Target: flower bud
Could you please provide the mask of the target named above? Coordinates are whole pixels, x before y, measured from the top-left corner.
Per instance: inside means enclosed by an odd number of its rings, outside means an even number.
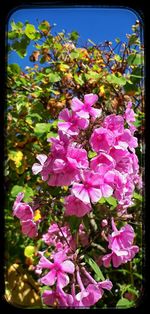
[[[101,222],[101,226],[104,227],[108,225],[108,221],[105,219],[104,218]]]

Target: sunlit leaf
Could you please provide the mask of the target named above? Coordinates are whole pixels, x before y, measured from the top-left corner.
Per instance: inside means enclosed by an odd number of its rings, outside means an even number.
[[[25,33],[28,38],[32,40],[35,38],[35,34],[36,30],[34,25],[32,24],[27,24],[25,29]]]
[[[129,308],[134,306],[134,302],[133,301],[129,301],[129,300],[125,298],[121,298],[118,302],[117,301],[116,308]]]
[[[95,261],[90,257],[87,257],[86,255],[85,259],[86,261],[94,271],[97,276],[97,281],[102,280],[102,281],[105,280],[105,279],[101,271],[101,270]]]

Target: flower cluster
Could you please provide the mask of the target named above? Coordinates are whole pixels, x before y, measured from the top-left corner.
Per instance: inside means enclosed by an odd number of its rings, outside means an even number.
[[[42,273],[43,269],[49,270],[39,281],[43,284],[47,286],[56,286],[51,290],[45,290],[42,295],[43,300],[45,304],[53,306],[74,307],[89,307],[95,304],[98,300],[102,298],[103,293],[103,289],[111,290],[112,284],[110,280],[100,281],[102,282],[96,282],[87,270],[82,265],[80,268],[73,263],[76,256],[76,253],[69,257],[62,251],[53,254],[53,263],[43,255],[38,263],[37,268],[38,273]],[[63,289],[68,286],[69,283],[71,283],[70,291],[66,293]],[[78,287],[78,289],[75,288]]]
[[[124,116],[112,114],[105,117],[99,128],[94,128],[89,138],[89,132],[90,124],[100,117],[102,113],[100,109],[92,108],[98,98],[97,95],[91,94],[84,95],[84,102],[82,102],[76,97],[72,99],[71,110],[63,109],[58,118],[65,122],[58,122],[58,137],[49,139],[51,146],[50,152],[48,156],[44,155],[38,155],[37,158],[41,164],[35,163],[32,168],[34,174],[40,173],[44,181],[47,181],[50,186],[70,186],[70,194],[65,198],[66,215],[75,215],[78,217],[82,217],[92,210],[91,204],[97,203],[103,197],[113,196],[118,200],[119,208],[125,209],[132,204],[132,197],[135,187],[140,181],[138,160],[134,150],[138,145],[136,137],[134,137],[134,131],[127,128],[125,128],[125,124],[134,127],[132,124],[135,120],[134,113],[129,102]],[[84,132],[87,142],[90,143],[91,149],[97,156],[89,160],[87,152],[81,141],[79,144],[80,132]]]
[[[13,206],[13,215],[17,217],[20,220],[22,229],[22,233],[32,238],[36,237],[38,234],[38,226],[41,217],[37,211],[33,212],[33,209],[27,203],[23,202],[21,202],[24,196],[24,193],[21,192],[18,194]]]
[[[45,290],[42,295],[43,302],[50,306],[75,308],[92,306],[100,300],[104,292],[103,289],[111,290],[112,284],[109,279],[97,282],[86,268],[86,259],[82,256],[83,248],[89,248],[91,239],[83,222],[82,217],[89,216],[94,213],[95,205],[103,198],[108,198],[112,196],[117,200],[117,215],[123,212],[127,214],[127,208],[133,204],[132,197],[135,187],[140,185],[139,165],[135,150],[138,145],[137,138],[133,135],[136,129],[133,123],[135,122],[135,115],[130,102],[128,103],[124,115],[119,115],[113,114],[103,117],[101,109],[96,108],[96,103],[98,100],[98,96],[93,94],[86,94],[84,98],[83,102],[76,97],[72,99],[71,108],[62,110],[59,115],[58,130],[58,136],[49,138],[50,146],[50,151],[48,155],[41,154],[36,157],[40,163],[36,163],[31,167],[34,174],[40,174],[43,181],[46,181],[49,186],[56,187],[62,187],[67,186],[67,192],[63,197],[64,213],[63,222],[52,221],[46,233],[42,234],[42,241],[49,247],[43,252],[39,252],[40,259],[35,268],[35,273],[41,276],[39,282],[44,285],[49,286],[50,290]],[[106,228],[109,233],[102,238],[108,241],[108,249],[112,251],[101,258],[103,266],[107,268],[111,262],[114,267],[118,267],[134,258],[135,254],[139,251],[139,247],[133,244],[134,236],[134,229],[127,223],[118,231],[113,218],[111,227],[106,218],[101,221],[101,228]],[[38,225],[40,218],[36,219],[37,216],[29,205],[21,202],[23,195],[22,193],[18,195],[13,207],[13,214],[20,219],[22,227],[22,232],[30,237],[36,237]],[[71,227],[68,222],[70,217],[66,216],[76,216],[80,221],[79,226],[75,233],[71,233]],[[103,236],[105,232],[99,232],[98,237]],[[112,229],[112,234],[109,235],[110,226]],[[51,252],[47,251],[50,247]]]
[[[120,229],[120,231],[117,229],[113,219],[112,220],[112,230],[113,230],[112,234],[108,236],[108,239],[109,243],[108,248],[111,249],[111,253],[106,255],[102,258],[103,263],[105,267],[109,267],[111,260],[114,267],[117,267],[132,260],[137,252],[139,251],[139,247],[135,245],[133,245],[133,240],[135,235],[134,232],[133,227],[128,224],[127,224]]]

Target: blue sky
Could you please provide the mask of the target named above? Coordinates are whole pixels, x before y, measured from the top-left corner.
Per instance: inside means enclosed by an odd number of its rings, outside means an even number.
[[[28,9],[22,8],[23,9],[18,9],[11,14],[8,21],[8,29],[10,29],[10,23],[13,19],[16,22],[20,21],[23,22],[27,21],[32,24],[38,26],[37,20],[40,22],[44,20],[49,21],[51,25],[55,23],[57,24],[53,29],[52,33],[54,34],[63,30],[69,33],[75,30],[80,34],[79,42],[80,46],[86,44],[87,40],[90,39],[97,44],[98,44],[106,40],[113,41],[111,42],[115,43],[115,38],[120,38],[122,42],[126,40],[126,34],[131,33],[131,27],[139,17],[136,12],[126,8],[91,8],[93,7],[75,8],[72,7],[68,8],[42,8],[42,6],[39,8],[35,8],[29,7]],[[17,63],[23,68],[26,66],[33,66],[33,63],[29,62],[29,57],[33,50],[34,50],[33,43],[29,45],[27,56],[22,60],[14,51],[9,58],[9,63]]]

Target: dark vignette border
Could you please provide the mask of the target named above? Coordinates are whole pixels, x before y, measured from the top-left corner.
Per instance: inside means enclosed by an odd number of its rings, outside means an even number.
[[[32,6],[32,8],[44,7],[59,8],[108,8],[124,8],[128,9],[136,14],[137,18],[141,20],[141,22],[144,27],[144,34],[141,35],[145,45],[145,69],[144,73],[145,79],[145,91],[146,93],[145,102],[146,124],[145,122],[146,131],[142,138],[146,141],[145,156],[145,160],[143,160],[143,164],[145,167],[145,204],[143,204],[143,220],[144,224],[143,245],[144,249],[143,274],[144,279],[143,286],[144,291],[138,303],[136,308],[130,308],[125,310],[129,313],[136,313],[139,309],[139,313],[147,313],[146,301],[148,301],[149,290],[148,283],[148,273],[150,262],[148,252],[150,245],[149,227],[148,210],[149,212],[148,203],[148,198],[150,183],[150,178],[148,177],[149,163],[148,153],[150,145],[149,140],[149,124],[148,119],[150,115],[148,105],[148,95],[149,97],[148,88],[148,64],[149,60],[148,47],[148,33],[147,28],[148,20],[146,17],[146,4],[144,7],[144,1],[139,2],[125,0],[107,1],[108,0],[90,1],[58,1],[26,1],[17,0],[13,1],[5,0],[5,6],[1,6],[0,14],[1,22],[1,32],[0,32],[2,47],[1,76],[2,82],[1,80],[2,99],[0,109],[1,110],[0,114],[1,120],[0,124],[1,130],[1,134],[3,134],[4,126],[4,105],[6,97],[6,58],[7,50],[6,43],[7,39],[5,34],[8,20],[12,13],[19,9],[26,9]],[[3,169],[4,155],[4,136],[1,136],[0,147],[1,156],[0,177],[2,179],[1,190],[2,194],[1,199],[1,209],[0,213],[1,217],[0,222],[1,222],[0,235],[1,242],[0,259],[0,265],[4,265],[4,245],[5,247],[4,238],[4,217],[3,213],[5,193]],[[4,310],[7,309],[11,311],[14,310],[19,313],[19,308],[14,307],[5,301],[4,294],[5,289],[4,285],[4,280],[3,266],[0,273],[0,281],[2,284],[0,286],[1,296],[0,300],[1,302],[1,306]],[[107,313],[111,310],[112,314],[116,311],[120,313],[125,311],[122,309],[107,309],[103,310]],[[81,309],[80,311],[84,312],[85,310]],[[38,309],[34,311],[42,311]],[[149,13],[148,7],[147,9]]]

